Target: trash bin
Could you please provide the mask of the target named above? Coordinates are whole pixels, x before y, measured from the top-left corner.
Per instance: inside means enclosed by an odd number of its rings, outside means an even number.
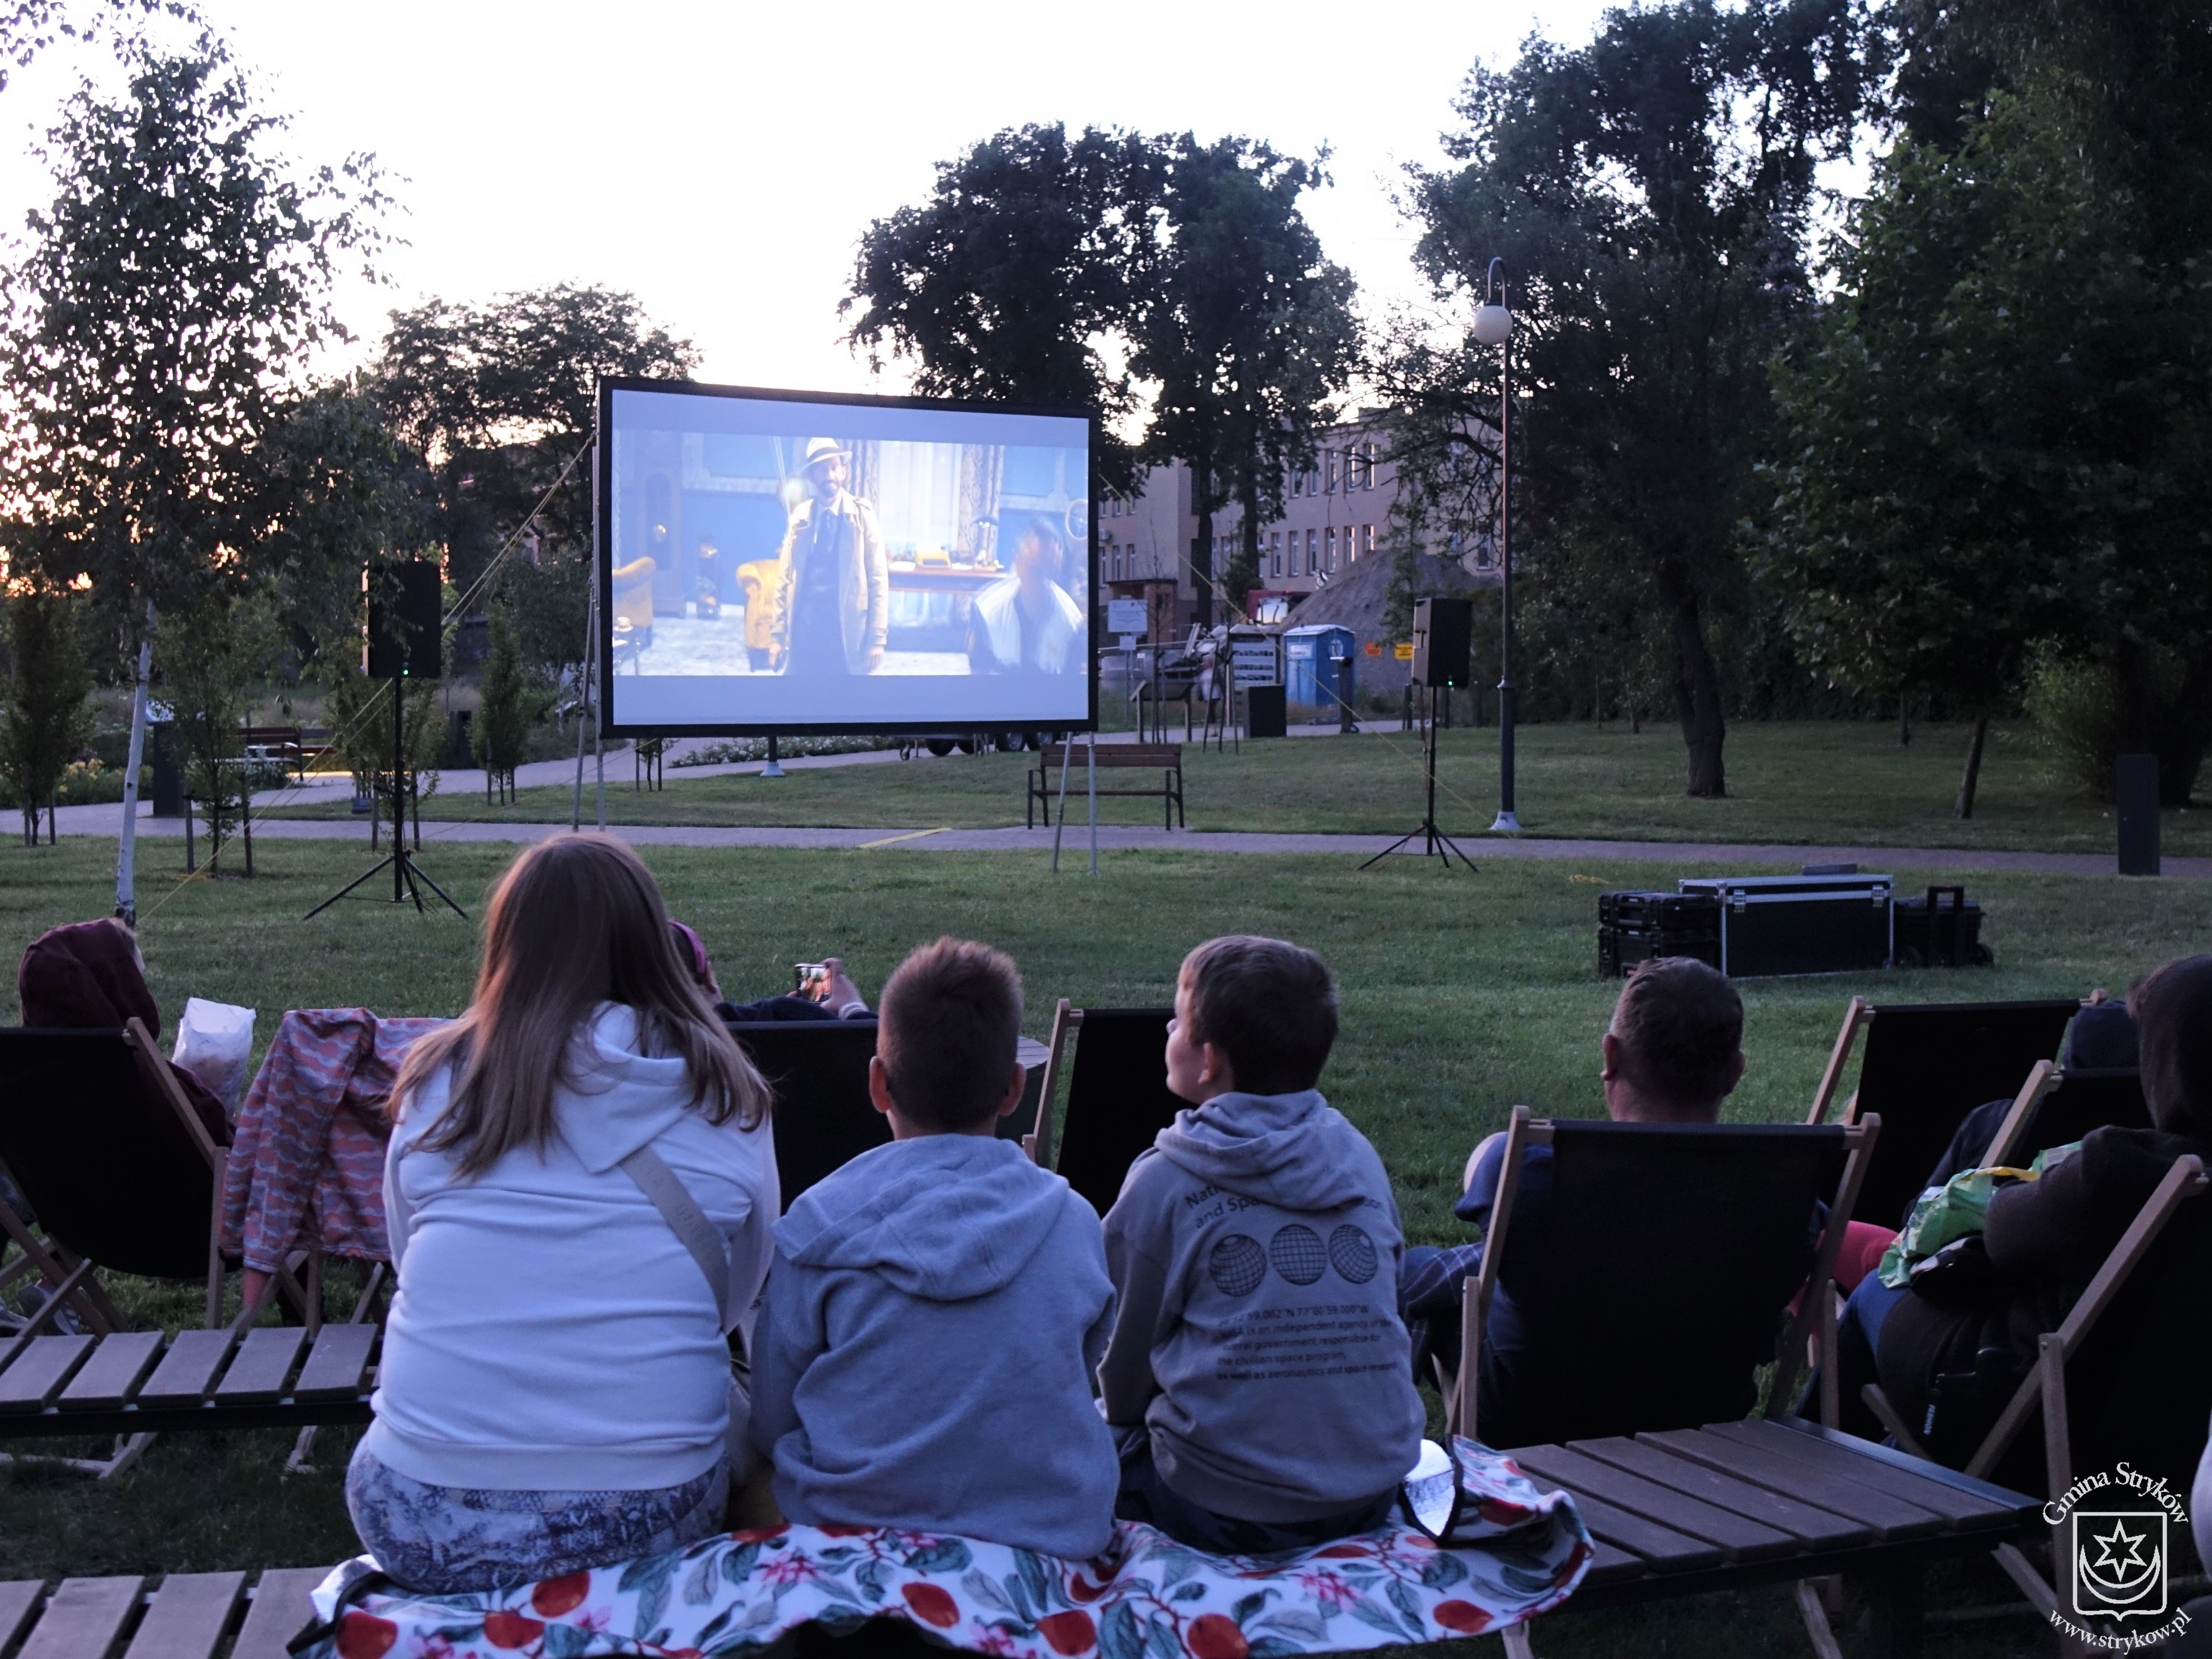
[[[1287,729],[1285,688],[1279,685],[1249,687],[1244,692],[1247,714],[1247,735],[1253,738],[1285,737]]]

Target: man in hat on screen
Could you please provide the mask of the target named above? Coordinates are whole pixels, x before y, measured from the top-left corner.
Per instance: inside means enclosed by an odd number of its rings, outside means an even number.
[[[1056,526],[1044,515],[1031,515],[1001,526],[1015,538],[1012,574],[987,587],[974,601],[967,639],[971,673],[1062,673],[1083,667],[1085,623],[1082,608],[1057,580],[1066,568],[1068,554]]]
[[[864,675],[878,670],[884,659],[888,626],[888,559],[873,508],[846,489],[851,458],[836,440],[816,437],[806,445],[801,470],[810,495],[793,510],[779,556],[783,572],[772,638],[773,655],[787,676]]]

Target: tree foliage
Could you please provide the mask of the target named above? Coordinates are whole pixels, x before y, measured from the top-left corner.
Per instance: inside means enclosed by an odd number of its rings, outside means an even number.
[[[515,771],[526,757],[529,733],[538,698],[530,678],[510,605],[495,600],[489,609],[489,653],[471,738],[475,758],[486,773],[488,795],[495,786],[512,794]]]
[[[1591,44],[1574,51],[1534,38],[1505,71],[1475,70],[1455,106],[1465,125],[1446,145],[1457,167],[1414,174],[1419,262],[1445,298],[1479,299],[1492,256],[1503,256],[1516,315],[1514,360],[1534,389],[1516,463],[1517,519],[1533,533],[1534,582],[1544,585],[1631,570],[1672,651],[1676,705],[1689,751],[1689,793],[1723,794],[1723,695],[1712,629],[1741,583],[1736,535],[1769,407],[1765,366],[1780,326],[1809,301],[1802,229],[1819,160],[1847,147],[1864,94],[1858,22],[1849,0],[1753,0],[1726,11],[1705,0],[1606,14]],[[1396,378],[1410,392],[1438,387],[1432,406],[1407,411],[1449,440],[1487,415],[1430,366],[1414,363]]]
[[[37,814],[40,805],[52,811],[63,775],[89,735],[88,699],[94,683],[80,633],[84,604],[80,595],[27,584],[6,598],[4,608],[9,670],[4,703],[0,703],[0,769],[13,787],[22,811],[26,843],[35,842]]]

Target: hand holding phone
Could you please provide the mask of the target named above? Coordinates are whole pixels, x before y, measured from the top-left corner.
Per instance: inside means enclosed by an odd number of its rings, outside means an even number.
[[[826,964],[822,963],[799,963],[793,964],[795,995],[810,1001],[819,1003],[826,1000],[830,992],[830,971]]]

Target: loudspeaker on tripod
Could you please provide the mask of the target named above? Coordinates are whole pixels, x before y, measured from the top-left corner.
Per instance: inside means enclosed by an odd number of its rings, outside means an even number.
[[[1464,688],[1471,683],[1471,653],[1474,609],[1473,601],[1464,599],[1433,597],[1417,599],[1413,614],[1412,684],[1432,687]]]
[[[413,561],[363,572],[368,604],[368,623],[363,667],[368,678],[383,679],[435,679],[442,677],[442,588],[439,565],[428,561]]]

